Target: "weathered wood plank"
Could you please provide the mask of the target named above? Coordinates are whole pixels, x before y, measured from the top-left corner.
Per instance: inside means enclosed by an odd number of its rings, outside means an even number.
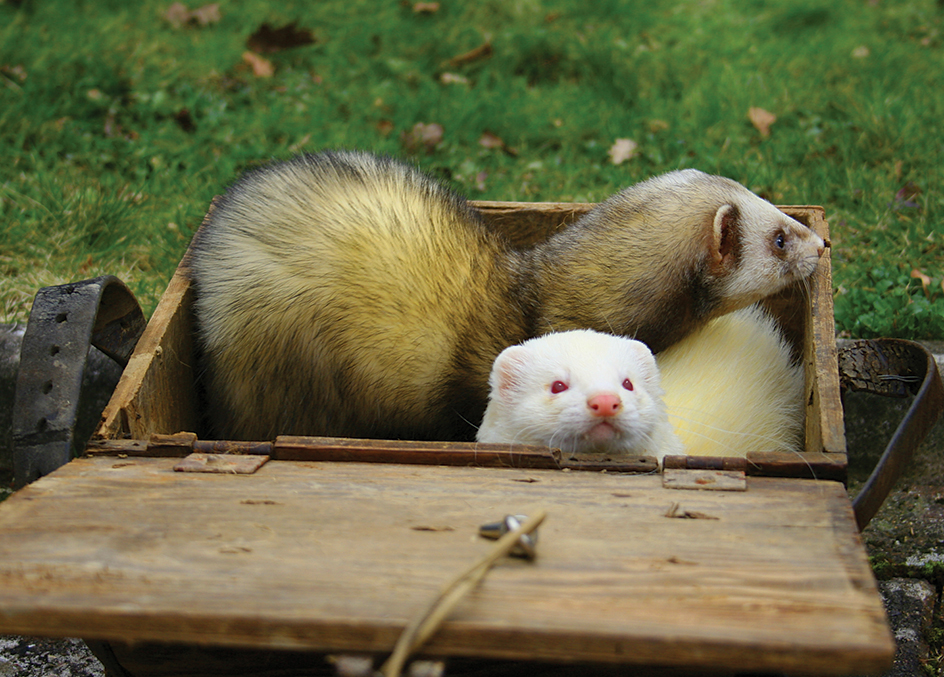
[[[429,654],[544,660],[619,662],[738,670],[846,674],[882,672],[895,648],[843,487],[833,482],[749,478],[747,492],[679,492],[662,489],[660,477],[506,469],[270,461],[251,477],[173,473],[175,460],[103,457],[76,460],[0,504],[0,632],[266,648],[373,652],[390,650],[399,632],[447,580],[491,545],[475,536],[481,523],[546,508],[536,562],[508,561],[493,570],[428,645]],[[677,502],[681,510],[718,519],[668,519],[665,514]]]
[[[102,416],[101,421],[93,437],[106,439],[125,438],[147,439],[152,433],[172,433],[182,430],[199,430],[200,418],[198,402],[194,384],[193,324],[191,307],[193,294],[186,257],[178,267],[138,343]]]

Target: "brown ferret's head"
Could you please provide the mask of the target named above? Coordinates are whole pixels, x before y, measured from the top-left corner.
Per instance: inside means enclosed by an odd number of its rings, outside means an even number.
[[[820,236],[733,180],[689,169],[667,173],[629,187],[607,199],[574,224],[538,247],[533,257],[545,327],[539,331],[591,328],[637,338],[658,352],[709,319],[753,303],[811,275],[825,246]]]
[[[721,312],[726,312],[749,305],[811,275],[816,268],[825,246],[823,239],[808,227],[788,216],[766,201],[736,182],[720,177],[704,175],[704,182],[717,185],[718,199],[722,202],[715,211],[710,227],[705,230],[710,256],[708,260],[710,275],[717,281]]]
[[[638,267],[650,270],[642,276],[650,285],[668,291],[687,292],[704,299],[704,313],[695,307],[694,314],[716,316],[751,304],[811,275],[824,251],[824,240],[810,229],[733,180],[691,169],[667,173],[623,190],[599,206],[597,224],[602,220],[610,221],[616,230],[620,248],[628,252]],[[638,266],[639,260],[647,261],[647,266]]]

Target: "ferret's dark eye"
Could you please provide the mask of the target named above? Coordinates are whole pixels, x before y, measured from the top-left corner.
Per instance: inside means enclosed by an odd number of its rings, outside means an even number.
[[[785,242],[786,238],[784,233],[781,232],[776,235],[774,242],[775,246],[779,249],[783,249],[785,246]]]
[[[628,378],[623,381],[622,386],[626,390],[630,391],[634,390],[633,382]]]
[[[553,394],[557,394],[568,390],[568,385],[564,382],[559,380],[553,382],[550,389]]]

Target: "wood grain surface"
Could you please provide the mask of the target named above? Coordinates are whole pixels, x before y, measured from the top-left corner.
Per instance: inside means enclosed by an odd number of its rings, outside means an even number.
[[[389,650],[412,615],[421,610],[445,583],[491,545],[476,535],[480,524],[542,508],[550,514],[540,530],[536,562],[509,559],[492,570],[427,646],[427,654],[538,660],[648,664],[725,670],[798,672],[831,675],[881,672],[890,665],[894,644],[843,486],[834,482],[750,477],[745,492],[676,491],[662,487],[662,477],[548,470],[271,461],[252,475],[174,473],[176,459],[96,457],[76,460],[0,504],[0,632],[255,648],[380,652]]]

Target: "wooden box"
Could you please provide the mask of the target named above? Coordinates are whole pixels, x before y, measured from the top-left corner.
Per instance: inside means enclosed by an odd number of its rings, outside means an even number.
[[[251,668],[257,675],[281,665],[273,657],[351,653],[383,657],[410,620],[444,584],[491,545],[477,536],[480,524],[540,509],[547,510],[535,561],[506,560],[494,568],[420,651],[428,657],[529,661],[534,665],[589,664],[704,673],[764,672],[832,675],[878,673],[890,666],[894,645],[844,486],[846,461],[833,324],[829,249],[807,290],[791,289],[768,301],[806,365],[805,451],[796,455],[751,453],[716,469],[679,469],[680,490],[645,462],[602,468],[568,466],[551,450],[492,445],[286,438],[255,444],[201,440],[201,397],[195,386],[191,284],[185,255],[122,376],[87,454],[18,492],[0,507],[0,632],[69,636],[105,641],[118,660],[151,674],[196,674],[153,654],[171,646],[179,657],[201,647],[225,666],[228,656],[270,656]],[[588,204],[476,203],[490,221],[522,246],[547,235],[589,209]],[[179,457],[191,452],[234,452],[272,459],[253,472],[175,473]],[[820,207],[782,207],[785,211],[829,239]],[[737,491],[711,491],[721,475],[733,475]],[[153,652],[142,663],[141,646]]]

